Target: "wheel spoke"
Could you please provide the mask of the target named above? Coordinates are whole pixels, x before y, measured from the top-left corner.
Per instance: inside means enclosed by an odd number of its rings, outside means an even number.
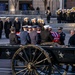
[[[33,57],[32,61],[33,63],[37,50],[36,48],[35,52],[33,52],[34,57]]]
[[[22,57],[19,53],[18,55],[26,62],[27,62],[24,57]]]
[[[35,75],[41,75],[36,71],[38,70],[34,70]]]
[[[17,72],[16,71],[16,75],[26,70],[27,68],[24,69]]]
[[[35,63],[35,65],[39,64],[44,61],[48,59],[46,58],[42,60]]]
[[[31,52],[31,48],[29,48],[29,50],[30,60],[31,62],[31,56],[32,58]]]
[[[34,63],[39,59],[42,54],[42,52],[36,59],[34,62]]]
[[[22,75],[25,75],[28,71],[27,69],[26,72]]]
[[[47,72],[48,70],[47,71],[45,66],[44,68],[42,67],[41,69],[41,67],[37,69],[40,75],[41,74],[44,75],[49,73]]]
[[[28,62],[29,60],[28,55],[27,55],[25,50],[23,50],[24,53],[27,59]]]
[[[26,66],[13,66],[16,68],[26,68]]]

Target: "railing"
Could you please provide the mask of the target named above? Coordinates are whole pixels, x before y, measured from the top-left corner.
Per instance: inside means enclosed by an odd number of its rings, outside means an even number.
[[[23,11],[0,11],[0,14],[15,14],[13,15],[17,14],[30,15],[38,15],[45,14],[45,11],[41,11],[33,10],[27,10]]]

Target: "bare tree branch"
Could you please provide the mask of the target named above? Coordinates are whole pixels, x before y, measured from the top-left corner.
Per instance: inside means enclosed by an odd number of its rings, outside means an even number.
[[[18,0],[15,0],[15,3],[14,0],[11,0],[12,3],[16,11],[16,8],[18,4]]]

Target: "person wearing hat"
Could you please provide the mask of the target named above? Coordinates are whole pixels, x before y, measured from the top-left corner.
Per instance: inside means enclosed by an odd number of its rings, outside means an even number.
[[[20,32],[21,24],[21,23],[18,19],[18,17],[16,17],[14,22],[14,26],[16,30],[16,32]]]
[[[36,45],[38,41],[38,37],[37,30],[37,26],[35,24],[33,27],[32,25],[32,29],[31,33],[29,33],[31,40],[31,44]]]
[[[37,26],[37,28],[38,40],[37,44],[40,44],[41,42],[41,34],[40,36],[41,32],[41,27],[39,26]]]
[[[64,41],[65,41],[66,34],[62,31],[63,27],[59,27],[57,33],[60,34],[60,45],[65,45]]]
[[[25,27],[25,31],[28,31],[28,25],[24,25],[23,27],[22,25],[22,28],[23,32]]]
[[[40,33],[41,37],[41,43],[48,42],[52,42],[53,40],[53,36],[52,35],[48,30],[48,25],[45,25],[43,30],[41,30],[41,35]]]
[[[57,17],[57,22],[60,23],[61,23],[62,17],[62,11],[63,10],[59,9],[56,11]]]
[[[31,33],[32,29],[32,26],[28,26],[28,33]]]
[[[28,32],[27,31],[28,26],[27,28],[27,26],[23,26],[23,31],[21,31],[20,36],[21,43],[22,45],[26,45],[31,43],[31,40]]]
[[[9,39],[11,45],[17,45],[18,44],[18,40],[15,30],[15,28],[11,26],[10,30]]]
[[[51,12],[50,9],[47,8],[46,15],[47,15],[46,19],[47,17],[47,23],[50,23]]]
[[[8,40],[9,37],[10,29],[12,25],[12,22],[11,22],[9,17],[7,17],[4,23],[4,25],[5,35]]]

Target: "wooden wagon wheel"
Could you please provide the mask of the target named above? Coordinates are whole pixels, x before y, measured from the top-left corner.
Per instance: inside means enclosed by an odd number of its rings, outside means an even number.
[[[57,43],[53,42],[44,42],[46,43],[41,43],[41,45],[49,46],[54,47],[59,47],[61,46]]]
[[[12,67],[13,75],[51,75],[51,61],[49,57],[49,54],[43,49],[38,46],[30,45],[25,45],[27,46],[23,46],[23,47],[18,49],[15,53],[12,59]]]

